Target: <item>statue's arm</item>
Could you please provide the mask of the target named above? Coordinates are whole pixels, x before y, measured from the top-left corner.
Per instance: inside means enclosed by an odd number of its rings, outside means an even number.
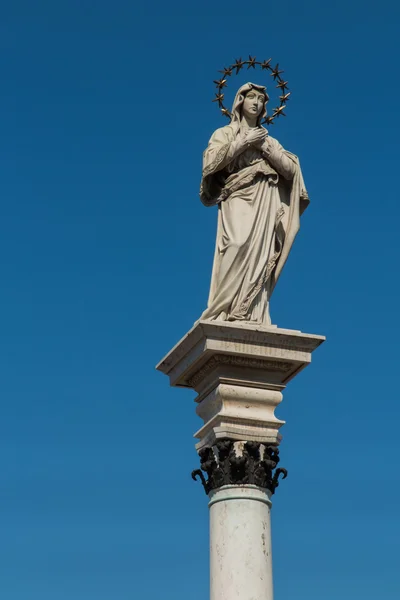
[[[235,139],[231,139],[231,137],[224,128],[215,131],[210,140],[208,146],[203,155],[203,176],[220,171],[233,161],[236,157],[244,151],[248,145],[244,136],[238,135]]]
[[[263,144],[262,148],[261,148],[264,155],[270,164],[275,168],[278,173],[288,180],[293,179],[296,169],[296,163],[290,154],[286,152],[282,146],[275,139],[268,137]]]

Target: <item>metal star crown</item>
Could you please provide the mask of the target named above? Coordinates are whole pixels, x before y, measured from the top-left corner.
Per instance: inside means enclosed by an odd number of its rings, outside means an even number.
[[[218,90],[212,102],[218,102],[218,105],[223,115],[231,118],[231,114],[224,104],[224,94],[223,90],[227,87],[227,80],[233,74],[237,75],[244,66],[247,66],[247,71],[251,68],[255,69],[256,66],[260,66],[262,70],[270,71],[270,75],[273,79],[279,83],[275,86],[280,90],[281,95],[279,97],[280,103],[273,111],[272,115],[265,118],[262,123],[273,124],[274,120],[282,115],[285,116],[284,110],[291,94],[288,87],[288,81],[286,81],[280,75],[285,72],[279,69],[279,63],[273,68],[270,64],[272,60],[271,58],[262,62],[256,60],[256,58],[249,55],[249,59],[244,61],[240,58],[236,60],[233,64],[219,71],[223,76],[219,79],[213,81]]]

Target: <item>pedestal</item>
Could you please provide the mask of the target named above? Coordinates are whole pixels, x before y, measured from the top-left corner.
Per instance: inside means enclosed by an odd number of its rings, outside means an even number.
[[[201,481],[210,501],[210,542],[211,600],[272,600],[272,559],[270,535],[270,517],[271,497],[279,484],[279,478],[286,478],[286,469],[278,468],[279,458],[280,429],[285,422],[275,417],[275,409],[282,400],[282,393],[287,383],[311,362],[311,353],[324,341],[325,337],[274,327],[263,327],[249,323],[198,321],[156,367],[168,376],[172,386],[193,388],[196,392],[197,413],[204,423],[195,434],[201,467],[192,472],[192,477]]]

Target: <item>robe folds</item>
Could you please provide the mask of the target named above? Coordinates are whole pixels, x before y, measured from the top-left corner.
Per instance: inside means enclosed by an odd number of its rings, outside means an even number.
[[[217,237],[208,305],[200,319],[213,320],[250,321],[266,325],[271,323],[269,313],[269,300],[287,258],[300,225],[300,215],[309,203],[298,159],[295,155],[284,150],[276,139],[269,137],[262,150],[252,146],[243,151],[239,151],[237,139],[241,129],[235,123],[215,131],[203,156],[203,174],[200,191],[201,200],[207,206],[218,205]]]

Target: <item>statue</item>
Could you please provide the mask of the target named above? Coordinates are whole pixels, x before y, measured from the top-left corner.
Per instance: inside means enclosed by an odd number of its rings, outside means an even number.
[[[271,123],[275,117],[283,113],[282,97],[285,101],[290,94],[285,94],[286,82],[282,82],[278,65],[275,70],[282,92],[281,105],[271,117],[267,117],[267,105],[269,98],[265,86],[249,83],[241,86],[236,95],[231,114],[223,107],[221,88],[226,84],[226,80],[215,82],[219,87],[216,99],[222,107],[222,112],[231,118],[230,124],[214,131],[203,157],[203,169],[200,196],[206,206],[218,205],[218,227],[208,306],[200,318],[204,320],[245,321],[270,326],[269,302],[273,291],[287,258],[300,225],[300,215],[309,203],[303,180],[298,158],[283,148],[275,138],[262,126],[262,122]],[[231,74],[232,68],[224,70],[226,75]]]

